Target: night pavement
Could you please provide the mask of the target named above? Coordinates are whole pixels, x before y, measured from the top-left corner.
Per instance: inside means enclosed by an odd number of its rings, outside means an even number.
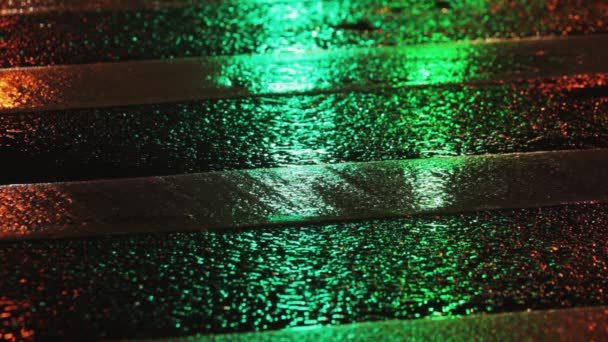
[[[41,336],[62,336],[76,341],[91,335],[102,338],[165,337],[199,333],[251,331],[399,318],[403,319],[545,309],[565,308],[606,304],[605,290],[608,285],[608,252],[606,248],[608,212],[606,205],[587,204],[536,209],[524,209],[437,216],[419,216],[400,219],[307,226],[299,225],[252,229],[233,232],[157,233],[87,239],[44,240],[4,243],[0,252],[3,269],[0,285],[5,296],[2,303],[9,325],[5,331],[17,333],[22,326]]]
[[[191,336],[265,340],[468,339],[483,337],[512,340],[528,339],[597,340],[608,338],[608,183],[608,33],[608,5],[602,1],[428,1],[198,1],[194,0],[130,1],[35,0],[0,4],[0,214],[0,340],[162,338]]]

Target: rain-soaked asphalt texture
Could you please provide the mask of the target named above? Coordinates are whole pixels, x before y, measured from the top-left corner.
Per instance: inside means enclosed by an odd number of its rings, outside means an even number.
[[[2,184],[171,174],[233,169],[411,158],[583,148],[608,147],[608,91],[606,75],[584,75],[498,84],[454,85],[329,94],[226,99],[187,103],[0,115],[0,160],[6,160],[0,179]]]
[[[496,37],[518,37],[584,34],[606,32],[608,5],[602,0],[533,1],[517,2],[504,0],[484,1],[381,1],[375,0],[357,1],[343,0],[339,1],[300,1],[257,3],[246,1],[241,3],[205,5],[197,7],[133,11],[56,12],[27,15],[3,16],[0,25],[0,65],[4,67],[58,64],[69,64],[211,55],[226,55],[342,48],[352,46],[373,46],[452,41]]]
[[[90,238],[1,242],[0,252],[0,337],[9,340],[56,337],[66,339],[154,337],[261,330],[399,318],[405,319],[582,306],[608,305],[608,205],[592,203],[544,208],[506,210],[343,223],[247,229],[229,232],[176,232]],[[451,80],[449,84],[321,94],[271,96],[59,111],[0,114],[0,184],[156,175],[249,168],[511,152],[608,147],[608,82],[606,73],[503,82],[496,78],[477,84],[457,84],[466,80]],[[0,68],[186,57],[285,52],[444,42],[469,39],[583,35],[607,32],[608,6],[605,1],[568,0],[564,1],[352,1],[348,0],[219,4],[137,11],[53,12],[0,17]],[[0,92],[9,93],[21,94],[0,78]]]
[[[260,330],[396,318],[414,319],[429,316],[448,316],[484,312],[499,312],[608,304],[608,251],[605,242],[608,237],[608,205],[587,204],[536,209],[481,212],[458,215],[431,216],[326,225],[265,228],[228,233],[196,232],[70,240],[25,241],[0,245],[0,311],[8,314],[1,317],[0,331],[26,337],[34,331],[37,336],[56,336],[73,339],[177,336],[198,333]]]

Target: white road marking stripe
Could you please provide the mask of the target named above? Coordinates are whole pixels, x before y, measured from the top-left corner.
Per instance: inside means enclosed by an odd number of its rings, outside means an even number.
[[[596,46],[608,44],[608,34],[567,38],[507,40],[484,42],[463,42],[396,47],[368,48],[288,54],[245,55],[226,57],[209,57],[93,64],[5,69],[0,70],[0,113],[55,110],[188,101],[218,98],[324,92],[334,92],[474,82],[499,82],[533,78],[608,72],[608,50]]]
[[[362,341],[404,341],[408,340],[433,341],[455,340],[462,341],[476,340],[482,337],[491,337],[505,341],[537,341],[541,340],[580,341],[596,341],[605,340],[608,336],[608,306],[586,307],[552,310],[545,310],[503,313],[499,314],[478,314],[461,317],[419,319],[415,320],[393,320],[358,323],[330,326],[307,327],[274,331],[224,334],[170,339],[174,341],[272,341],[287,340],[310,341],[339,341],[343,340]]]
[[[0,16],[31,14],[59,11],[74,11],[72,12],[101,10],[108,11],[141,10],[151,9],[174,8],[193,6],[202,6],[226,3],[244,3],[255,2],[251,0],[97,0],[93,1],[89,0],[10,0],[0,6]],[[274,3],[283,2],[288,3],[294,0],[256,0],[255,3]],[[312,0],[301,0],[298,2],[306,2]]]
[[[341,164],[217,172],[174,176],[25,185],[0,186],[0,239],[14,239],[36,237],[59,237],[159,231],[228,230],[240,227],[393,217],[414,214],[435,214],[495,209],[536,207],[585,202],[607,202],[608,195],[608,149],[598,149],[459,157],[432,159]]]

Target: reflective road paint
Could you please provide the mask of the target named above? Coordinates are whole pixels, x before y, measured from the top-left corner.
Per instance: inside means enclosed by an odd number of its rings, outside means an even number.
[[[111,10],[115,11],[126,10],[137,10],[192,6],[213,3],[213,0],[136,0],[130,0],[126,1],[122,0],[9,0],[0,5],[0,15],[8,16],[9,15],[22,15],[58,11],[80,11]]]
[[[536,207],[585,202],[606,202],[608,197],[608,149],[492,155],[416,160],[334,164],[328,165],[218,172],[175,176],[81,182],[6,186],[0,187],[0,237],[4,239],[72,236],[161,231],[223,230],[264,225],[393,217],[415,214],[448,213],[492,209]]]
[[[0,115],[0,160],[4,160],[0,184],[55,182],[127,177],[138,177],[245,169],[438,157],[608,147],[608,73],[514,82],[485,84],[457,84],[336,93],[207,100],[196,102],[160,104],[56,111],[13,113]]]
[[[260,4],[265,3],[286,3],[295,2],[299,3],[306,2],[313,2],[313,0],[206,0],[101,0],[10,0],[0,5],[0,15],[20,15],[59,11],[63,12],[68,11],[80,12],[85,11],[94,11],[98,10],[109,11],[150,10],[164,8],[186,7],[203,6],[221,3],[256,3]]]
[[[174,340],[175,342],[206,341],[267,341],[292,340],[316,342],[322,341],[468,341],[489,339],[518,342],[523,341],[600,341],[608,337],[608,307],[583,307],[568,309],[515,312],[500,314],[483,314],[452,318],[408,320],[395,320],[328,326],[308,327],[264,332],[240,333],[188,337]]]
[[[472,82],[501,82],[520,79],[608,72],[608,66],[604,61],[608,56],[608,50],[596,48],[598,44],[608,44],[608,34],[590,37],[556,38],[437,44],[290,54],[222,57],[205,57],[186,59],[27,68],[0,69],[0,112],[37,111],[186,101],[216,98],[324,92],[350,91],[364,89]]]

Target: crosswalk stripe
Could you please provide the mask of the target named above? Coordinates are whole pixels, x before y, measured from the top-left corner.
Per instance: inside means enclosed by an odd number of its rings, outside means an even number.
[[[462,42],[398,47],[368,48],[287,54],[272,54],[190,58],[180,59],[4,69],[0,70],[0,112],[7,113],[29,111],[38,111],[186,101],[234,97],[365,90],[377,88],[406,87],[445,84],[481,82],[501,82],[533,78],[608,72],[608,65],[604,62],[608,55],[605,49],[596,49],[597,44],[608,44],[608,34],[591,37],[583,37]]]
[[[543,340],[586,341],[598,341],[604,339],[608,333],[608,306],[583,307],[555,310],[546,310],[515,312],[496,314],[480,314],[454,318],[432,318],[413,320],[394,320],[358,323],[332,326],[307,327],[274,331],[237,333],[190,337],[174,339],[179,342],[194,341],[270,341],[287,340],[310,341],[337,341],[341,340],[360,341],[401,341],[405,340],[426,341],[434,340],[439,341],[449,340],[468,341],[490,336],[502,341]]]
[[[240,227],[392,217],[415,214],[438,214],[493,209],[535,207],[594,201],[605,202],[608,198],[608,149],[561,151],[359,163],[217,172],[174,176],[26,185],[0,186],[0,239],[39,237],[55,237],[183,230],[228,230]]]
[[[96,0],[98,1],[82,0],[10,0],[0,6],[0,15],[32,14],[59,11],[83,11],[106,10],[113,11],[136,10],[198,6],[217,3],[221,0],[117,0]],[[261,0],[264,1],[274,1],[272,0]],[[235,3],[240,0],[234,0]]]

